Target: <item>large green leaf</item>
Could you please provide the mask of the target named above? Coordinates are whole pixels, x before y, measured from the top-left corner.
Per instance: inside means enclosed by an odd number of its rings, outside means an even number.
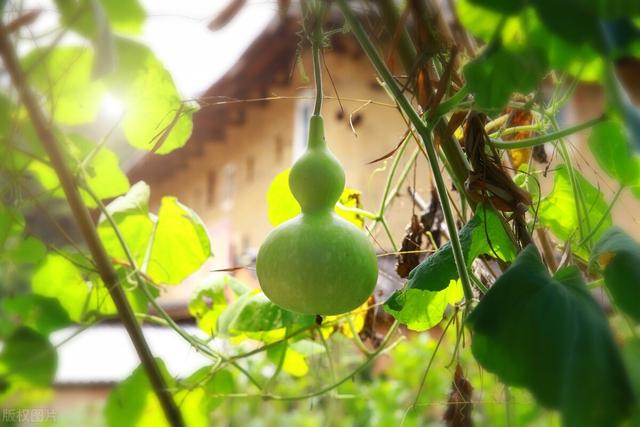
[[[86,321],[88,317],[95,315],[115,315],[117,311],[108,291],[96,273],[92,272],[83,272],[69,259],[59,254],[50,253],[38,267],[32,276],[32,293],[57,300],[66,311],[70,319],[78,323]],[[125,294],[134,311],[139,312],[146,312],[146,299],[140,290],[136,288],[129,290],[125,286]],[[120,286],[126,284],[125,271],[119,267],[116,271],[120,280]]]
[[[82,321],[85,313],[89,291],[89,286],[76,266],[66,258],[61,255],[51,253],[47,255],[44,261],[35,272],[32,278],[32,293],[57,300],[66,311],[72,320],[78,322]]]
[[[108,80],[113,89],[113,94],[121,100],[125,107],[123,126],[125,137],[132,146],[145,150],[153,150],[159,154],[166,154],[184,145],[191,134],[193,106],[183,103],[170,74],[149,48],[141,44],[120,37],[115,43],[118,61],[117,69],[110,75]]]
[[[634,153],[629,143],[629,138],[623,125],[616,121],[612,120],[598,124],[594,127],[588,141],[589,147],[601,168],[609,175],[619,181],[621,185],[631,186],[640,184],[640,156]]]
[[[432,291],[409,288],[407,288],[395,293],[384,305],[384,310],[393,316],[396,320],[405,325],[410,329],[416,331],[422,331],[427,330],[439,324],[449,303],[449,288],[439,291]]]
[[[484,368],[494,373],[507,384],[527,388],[541,404],[558,410],[562,413],[563,424],[569,427],[617,426],[629,413],[634,402],[633,391],[604,313],[589,293],[578,270],[572,267],[558,271],[554,277],[550,276],[535,247],[529,246],[520,255],[513,265],[503,273],[469,316],[468,323],[474,333],[472,345],[473,354]]]
[[[224,275],[212,275],[199,285],[190,301],[188,305],[189,313],[196,318],[197,323],[200,329],[210,335],[215,335],[218,330],[217,322],[219,317],[229,304],[225,295],[227,288],[231,289],[235,295],[241,295],[249,291],[248,287],[231,276],[224,273]]]
[[[149,186],[141,181],[132,186],[127,194],[113,200],[106,208],[116,225],[138,267],[142,266],[150,245],[150,241],[155,225],[155,221],[149,213],[148,207],[150,192]],[[129,262],[116,233],[106,217],[101,215],[98,225],[98,234],[105,248],[112,257],[125,262]]]
[[[516,255],[514,246],[509,237],[504,230],[502,223],[496,212],[489,206],[482,204],[477,207],[475,216],[460,230],[459,236],[467,266],[469,268],[477,256],[484,254],[489,255],[505,261],[512,261]],[[451,280],[457,279],[458,275],[451,244],[449,241],[409,273],[408,287],[418,289],[433,291],[438,291],[447,287]]]
[[[603,62],[600,55],[590,46],[585,43],[577,45],[573,44],[549,30],[540,20],[536,12],[530,7],[522,9],[518,15],[505,15],[496,11],[500,7],[493,7],[490,0],[459,0],[456,4],[458,18],[468,31],[487,42],[493,40],[495,36],[504,45],[517,50],[536,49],[538,54],[543,53],[546,57],[546,63],[553,69],[567,72],[583,80],[592,81],[599,80],[603,74]],[[489,6],[494,8],[482,7],[481,5]]]
[[[18,329],[5,341],[0,358],[0,378],[6,377],[10,387],[9,392],[12,388],[27,387],[48,387],[53,380],[57,366],[57,355],[56,351],[47,338],[29,328],[24,327]]]
[[[139,366],[133,371],[131,375],[114,388],[107,399],[104,411],[107,427],[170,427],[157,398],[152,389],[147,376],[143,367]],[[208,423],[208,407],[204,389],[200,388],[192,390],[182,390],[174,393],[174,400],[181,403],[179,407],[186,425],[190,427],[206,427]],[[175,382],[168,372],[163,361],[157,357],[155,361],[170,389],[176,387]]]
[[[54,331],[71,325],[71,321],[67,313],[58,300],[35,294],[25,294],[6,298],[0,301],[0,335],[5,334],[9,331],[14,330],[17,325],[28,327],[37,332],[46,335]]]
[[[220,315],[218,319],[218,332],[223,335],[231,336],[238,335],[246,335],[253,338],[264,340],[268,340],[272,331],[276,335],[281,335],[285,328],[294,324],[301,326],[307,326],[313,324],[315,317],[290,312],[279,307],[270,301],[262,292],[256,290],[242,295],[230,304]]]
[[[622,230],[615,227],[608,230],[594,247],[591,256],[590,266],[593,270],[597,266],[603,269],[605,283],[611,294],[616,305],[628,315],[640,323],[640,244],[635,241]]]
[[[225,401],[225,398],[220,396],[234,392],[235,388],[235,383],[232,374],[227,370],[217,370],[212,372],[211,367],[203,367],[192,374],[181,383],[188,389],[195,388],[199,388],[203,389],[206,397],[206,406],[209,412],[213,411]]]
[[[151,249],[147,272],[156,283],[171,284],[179,284],[190,275],[200,268],[211,255],[211,246],[206,228],[195,212],[180,203],[173,197],[164,197],[161,203]]]
[[[91,3],[95,2],[99,4],[106,15],[110,26],[116,31],[126,33],[139,33],[146,17],[146,13],[137,0],[56,0],[56,4],[61,14],[62,22],[82,34],[91,37],[95,37],[97,28],[96,5]]]
[[[636,427],[640,426],[640,365],[637,360],[640,360],[640,339],[635,338],[626,342],[623,348],[623,358],[630,376],[632,384],[634,388],[636,399],[636,403],[629,426],[632,427]]]
[[[541,224],[547,227],[560,239],[566,241],[579,241],[578,231],[580,226],[575,197],[569,174],[569,169],[565,164],[556,169],[555,173],[553,190],[541,200],[538,215]],[[583,230],[586,236],[598,223],[602,218],[603,222],[592,238],[594,243],[612,223],[610,212],[606,214],[608,206],[601,192],[577,171],[574,169],[576,184],[582,195],[587,212],[581,216]],[[574,245],[572,248],[576,254],[586,258],[588,255],[583,246]]]
[[[301,207],[291,192],[289,185],[289,178],[290,168],[287,168],[276,176],[272,181],[267,192],[268,217],[271,224],[276,226],[296,216],[301,213]],[[339,200],[340,204],[349,208],[360,208],[359,202],[360,192],[354,189],[349,188],[345,188]],[[364,220],[360,215],[343,209],[337,205],[334,210],[338,215],[362,229],[364,226]]]
[[[96,117],[105,88],[104,83],[93,78],[92,73],[94,54],[91,49],[83,47],[57,47],[50,51],[44,48],[32,50],[23,60],[23,67],[29,71],[30,81],[47,100],[48,107],[55,121],[64,124],[72,125],[90,122]]]
[[[476,106],[481,109],[491,111],[499,111],[505,106],[514,92],[526,94],[535,89],[539,82],[546,73],[547,69],[547,58],[543,51],[534,46],[527,45],[523,46],[509,46],[503,45],[499,42],[494,42],[480,56],[466,65],[464,69],[465,78],[470,91],[475,97]]]
[[[398,320],[415,330],[424,330],[436,325],[441,319],[449,299],[446,289],[459,278],[451,246],[449,241],[433,254],[428,257],[409,274],[409,279],[405,288],[393,294],[385,304],[384,309]],[[473,218],[464,226],[459,235],[467,267],[470,267],[476,257],[485,254],[509,261],[515,258],[515,249],[509,237],[504,230],[502,224],[495,211],[487,205],[479,205]]]
[[[84,182],[99,199],[103,200],[118,196],[128,191],[129,187],[129,181],[125,173],[120,169],[118,157],[113,151],[103,146],[99,147],[93,142],[79,135],[71,135],[66,138],[68,159],[70,168],[83,178]],[[52,196],[58,198],[64,198],[65,196],[55,171],[50,165],[34,159],[29,166],[29,171],[34,174],[44,189]],[[92,196],[81,187],[80,191],[85,204],[90,207],[95,208],[97,204]]]

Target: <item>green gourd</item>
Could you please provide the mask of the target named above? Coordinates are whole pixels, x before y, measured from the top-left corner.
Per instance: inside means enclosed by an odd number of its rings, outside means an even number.
[[[314,115],[310,120],[307,151],[294,163],[289,176],[289,186],[294,196],[301,206],[302,213],[277,227],[269,234],[258,252],[256,269],[261,288],[270,300],[281,307],[294,312],[318,315],[334,315],[348,312],[362,305],[370,296],[377,281],[378,269],[376,254],[366,235],[353,224],[335,215],[334,208],[344,188],[345,178],[343,168],[326,146],[322,116]]]

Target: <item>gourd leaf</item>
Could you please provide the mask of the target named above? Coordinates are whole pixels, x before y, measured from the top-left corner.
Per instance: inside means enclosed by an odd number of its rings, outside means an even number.
[[[223,275],[212,275],[199,285],[190,301],[188,305],[189,313],[196,318],[197,323],[200,329],[212,336],[216,334],[218,328],[217,323],[220,316],[227,307],[228,303],[225,293],[227,288],[231,289],[236,296],[242,295],[249,292],[249,288],[241,282],[229,275],[225,274]]]
[[[157,283],[168,284],[178,284],[200,268],[203,264],[212,254],[208,233],[205,226],[195,212],[182,204],[175,197],[164,197],[161,202],[152,242],[147,270],[148,275]]]
[[[289,176],[290,168],[287,168],[276,176],[272,181],[267,192],[268,217],[271,225],[276,226],[296,216],[301,213],[301,208],[291,192],[289,186]],[[345,188],[338,203],[349,208],[361,208],[359,200],[361,193],[355,189]],[[360,229],[364,229],[364,219],[359,215],[341,208],[337,205],[335,209],[336,214],[352,223]]]
[[[473,333],[472,352],[480,364],[507,384],[527,388],[542,405],[561,411],[563,425],[581,427],[617,425],[628,415],[634,402],[633,390],[604,313],[588,291],[578,270],[573,267],[562,269],[551,278],[535,248],[529,245],[509,268],[502,274],[469,316],[468,323]]]
[[[54,378],[57,366],[57,352],[46,337],[27,327],[22,327],[15,330],[5,341],[0,357],[0,378],[5,377],[9,385],[5,392],[0,391],[0,400],[6,392],[7,395],[20,388],[39,387],[44,388],[50,386]]]
[[[58,300],[51,298],[35,294],[24,294],[3,298],[0,302],[0,335],[8,335],[8,331],[14,330],[17,325],[21,325],[41,334],[46,335],[54,331],[71,325],[72,322],[67,313]]]
[[[96,273],[83,274],[75,264],[68,258],[56,253],[49,253],[35,271],[32,277],[32,290],[34,294],[51,298],[58,301],[65,310],[72,321],[79,323],[86,321],[89,315],[107,315],[116,314],[117,310],[106,288]],[[135,312],[146,312],[146,299],[139,289],[128,290],[125,286],[125,294]],[[116,271],[120,279],[121,285],[125,282],[126,273],[119,267]]]
[[[104,408],[106,423],[108,427],[144,427],[149,426],[170,427],[167,420],[142,366],[138,366],[129,377],[118,384],[111,392]],[[181,403],[179,407],[186,425],[196,427],[206,427],[208,423],[208,414],[207,401],[204,389],[198,388],[193,390],[181,390],[174,393],[174,399]],[[176,382],[170,375],[162,359],[156,358],[155,362],[170,389],[176,388]]]
[[[573,241],[578,240],[579,219],[576,209],[576,203],[567,165],[561,165],[555,170],[553,190],[541,200],[538,215],[541,224],[549,228],[555,236],[564,241]],[[576,184],[581,192],[587,212],[585,217],[581,218],[585,233],[589,232],[604,217],[599,229],[594,233],[593,242],[597,241],[612,224],[611,214],[607,212],[607,204],[600,190],[593,186],[584,176],[574,169],[574,174],[576,178]],[[588,259],[588,254],[584,246],[572,245],[572,250],[577,255]]]
[[[90,122],[96,117],[105,88],[104,82],[94,79],[92,75],[92,70],[95,56],[91,48],[75,46],[56,47],[50,51],[45,48],[34,49],[22,60],[23,68],[29,71],[30,82],[40,93],[46,97],[48,108],[54,120],[59,123],[69,125],[75,125]]]
[[[309,368],[304,355],[292,348],[287,341],[284,341],[274,345],[267,349],[267,357],[276,366],[280,364],[280,361],[283,357],[282,364],[282,370],[294,377],[303,377],[308,374]]]
[[[212,373],[211,367],[204,367],[196,371],[183,381],[186,389],[194,388],[198,387],[203,389],[206,397],[205,404],[208,412],[212,412],[224,402],[226,398],[219,396],[234,392],[235,388],[235,382],[233,376],[228,370],[220,369]]]
[[[442,319],[443,312],[451,298],[448,293],[457,291],[451,284],[455,284],[458,277],[457,270],[451,246],[448,242],[427,258],[410,273],[408,282],[405,288],[394,293],[384,305],[384,309],[402,323],[415,330],[424,330],[434,326]],[[462,228],[459,235],[467,267],[470,267],[474,259],[480,255],[485,254],[509,261],[515,258],[515,248],[503,228],[497,213],[490,207],[486,205],[479,205],[473,218]]]
[[[98,198],[102,200],[111,198],[121,195],[129,190],[129,181],[125,173],[120,169],[118,157],[114,152],[106,147],[99,147],[93,142],[79,135],[71,135],[66,138],[69,164],[72,171],[78,172],[81,168],[85,183]],[[65,195],[55,172],[51,166],[34,159],[29,165],[28,170],[35,175],[43,188],[53,197],[64,199]],[[93,208],[97,207],[96,201],[84,189],[80,188],[80,192],[86,205]]]
[[[511,96],[515,92],[526,94],[534,89],[547,71],[547,59],[543,50],[531,45],[517,46],[507,46],[498,41],[489,45],[481,55],[467,64],[463,70],[470,92],[474,94],[476,106],[481,109],[489,111],[499,111],[506,105]]]
[[[244,336],[264,341],[269,341],[282,338],[286,327],[294,325],[301,327],[313,324],[315,316],[298,314],[282,309],[270,301],[263,292],[255,290],[244,294],[231,303],[220,315],[218,319],[218,333],[227,336]]]
[[[150,192],[149,186],[145,182],[141,181],[132,186],[126,194],[115,199],[107,205],[106,209],[113,219],[138,267],[141,267],[146,256],[155,224],[155,219],[150,215],[148,207]],[[123,262],[129,261],[115,232],[106,217],[102,215],[99,220],[97,230],[103,244],[110,256]]]
[[[143,45],[124,38],[116,38],[115,45],[118,62],[116,69],[109,76],[107,80],[110,86],[112,95],[120,100],[126,106],[122,125],[126,139],[133,146],[147,151],[152,150],[158,154],[166,154],[184,145],[192,132],[192,115],[195,110],[194,106],[183,103],[170,74],[150,49]]]
[[[618,181],[623,185],[627,186],[640,185],[640,156],[634,153],[629,143],[629,138],[623,125],[616,120],[610,120],[596,125],[592,130],[591,134],[588,140],[589,147],[601,168],[609,175]]]
[[[50,253],[36,270],[32,278],[32,290],[34,294],[56,299],[67,312],[70,319],[76,322],[82,322],[86,308],[88,294],[90,290],[89,286],[78,269],[71,261],[59,254]]]
[[[56,5],[61,14],[62,22],[79,33],[89,37],[95,37],[97,25],[96,20],[96,7],[90,3],[97,1],[101,7],[109,23],[113,30],[124,33],[136,34],[139,33],[146,17],[146,13],[137,0],[56,0]]]
[[[594,247],[591,254],[590,267],[593,271],[597,267],[603,270],[604,281],[616,305],[623,311],[637,322],[640,322],[640,244],[634,240],[621,229],[614,227],[606,232]]]

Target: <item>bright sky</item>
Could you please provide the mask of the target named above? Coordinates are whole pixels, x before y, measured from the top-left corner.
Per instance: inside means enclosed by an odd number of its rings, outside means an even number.
[[[243,52],[274,16],[277,10],[277,1],[259,0],[249,0],[243,10],[222,30],[213,32],[206,27],[213,17],[225,6],[228,1],[214,0],[140,0],[148,14],[141,39],[152,48],[172,74],[179,89],[185,97],[193,97],[205,90],[232,66]]]
[[[226,27],[218,31],[211,31],[207,27],[212,18],[227,5],[228,0],[139,0],[147,12],[148,17],[138,39],[151,47],[173,76],[177,86],[184,98],[195,97],[205,90],[230,68],[249,45],[271,20],[277,11],[277,2],[273,0],[248,0],[244,8]],[[52,0],[26,0],[25,7],[44,10],[36,22],[36,33],[57,26],[58,17]],[[30,42],[18,47],[22,54],[34,47]],[[79,39],[70,34],[63,42],[74,43]]]

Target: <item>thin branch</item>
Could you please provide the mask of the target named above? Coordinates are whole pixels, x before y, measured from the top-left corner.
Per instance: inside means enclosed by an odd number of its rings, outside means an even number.
[[[353,12],[344,0],[338,0],[337,4],[356,38],[380,76],[384,81],[401,109],[408,117],[420,136],[421,141],[428,155],[428,158],[435,181],[442,208],[450,235],[455,262],[459,276],[461,280],[466,300],[470,303],[473,298],[473,293],[455,221],[447,195],[446,185],[440,171],[436,151],[431,136],[431,129],[426,125],[410,103],[402,93],[396,82],[373,45]]]
[[[168,389],[167,384],[158,367],[123,290],[105,249],[100,241],[88,209],[82,199],[73,177],[65,161],[56,136],[49,124],[19,64],[19,60],[3,25],[0,23],[0,55],[9,74],[32,121],[40,140],[46,151],[59,179],[76,222],[94,260],[100,275],[112,298],[121,319],[134,345],[160,403],[170,424],[175,427],[185,426],[182,416]]]

